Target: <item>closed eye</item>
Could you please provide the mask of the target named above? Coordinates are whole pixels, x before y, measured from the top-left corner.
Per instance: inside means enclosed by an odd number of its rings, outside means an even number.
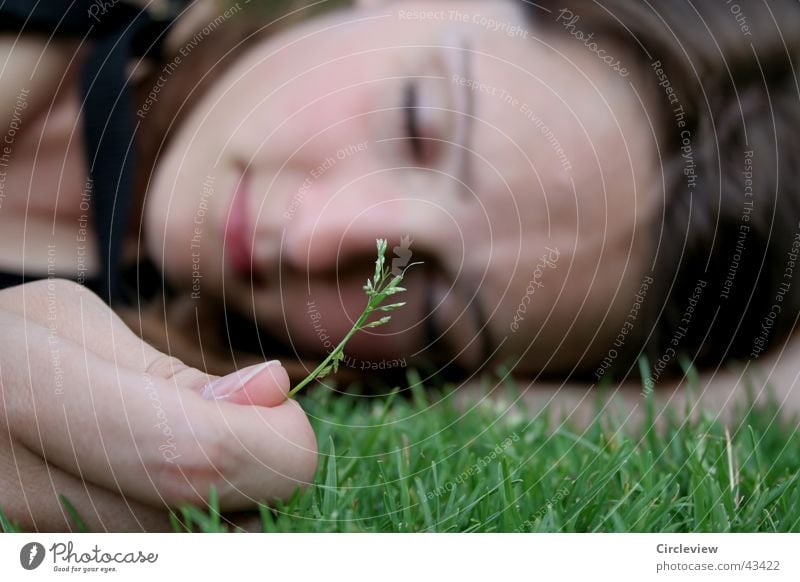
[[[405,125],[406,135],[409,141],[411,154],[416,161],[423,162],[426,154],[424,139],[420,122],[419,109],[420,105],[419,100],[419,88],[418,84],[414,82],[409,82],[405,89],[404,101],[405,109]]]

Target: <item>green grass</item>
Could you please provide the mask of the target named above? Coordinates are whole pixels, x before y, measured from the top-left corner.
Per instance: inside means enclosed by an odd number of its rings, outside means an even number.
[[[710,416],[686,422],[686,415],[674,413],[659,431],[632,426],[622,428],[609,412],[586,430],[526,413],[519,405],[510,410],[490,400],[466,412],[455,406],[448,391],[430,391],[415,387],[408,394],[374,398],[335,395],[324,389],[314,390],[301,402],[314,419],[322,454],[316,485],[285,504],[260,510],[264,532],[286,532],[781,532],[800,531],[800,439],[797,420],[779,416],[775,403],[742,413],[739,423],[727,428]],[[226,523],[203,516],[183,522],[195,531],[227,531]]]
[[[781,417],[774,403],[743,413],[738,423],[726,427],[709,415],[690,421],[678,410],[657,430],[620,424],[610,412],[585,430],[528,413],[518,404],[512,409],[490,399],[467,412],[455,406],[449,391],[417,388],[380,398],[335,394],[323,387],[310,391],[300,400],[313,419],[322,451],[316,485],[273,508],[260,508],[261,521],[265,532],[596,532],[800,532],[800,442],[797,419]],[[229,531],[233,529],[217,511],[213,500],[210,508],[184,508],[172,517],[176,531]],[[10,527],[1,513],[2,527]]]

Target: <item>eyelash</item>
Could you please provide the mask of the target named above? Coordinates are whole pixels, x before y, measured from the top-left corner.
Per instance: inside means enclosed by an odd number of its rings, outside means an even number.
[[[425,148],[424,139],[420,128],[418,112],[419,104],[419,95],[418,86],[412,82],[405,87],[405,127],[406,135],[409,141],[411,154],[414,160],[421,162],[425,160]]]

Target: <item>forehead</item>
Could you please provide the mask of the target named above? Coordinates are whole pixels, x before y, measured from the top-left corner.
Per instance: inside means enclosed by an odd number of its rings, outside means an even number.
[[[577,229],[581,221],[595,223],[607,220],[610,207],[617,213],[636,209],[647,195],[648,184],[636,185],[637,169],[653,167],[653,135],[644,106],[632,84],[585,55],[549,40],[529,39],[522,43],[507,39],[505,57],[476,46],[471,57],[472,80],[467,81],[475,100],[474,138],[471,146],[477,189],[490,198],[499,215],[508,216],[510,212],[518,213],[524,226],[549,229],[555,224],[568,223]]]

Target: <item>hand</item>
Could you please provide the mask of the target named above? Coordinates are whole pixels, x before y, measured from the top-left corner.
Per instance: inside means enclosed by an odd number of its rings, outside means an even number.
[[[188,367],[142,342],[96,295],[73,282],[49,279],[0,291],[0,470],[0,508],[27,529],[63,530],[69,523],[56,496],[65,494],[90,528],[115,531],[164,528],[167,508],[186,502],[202,504],[214,485],[223,511],[247,510],[262,501],[285,498],[312,479],[316,466],[316,440],[307,418],[295,400],[287,400],[290,379],[278,362],[242,370],[220,380]]]

